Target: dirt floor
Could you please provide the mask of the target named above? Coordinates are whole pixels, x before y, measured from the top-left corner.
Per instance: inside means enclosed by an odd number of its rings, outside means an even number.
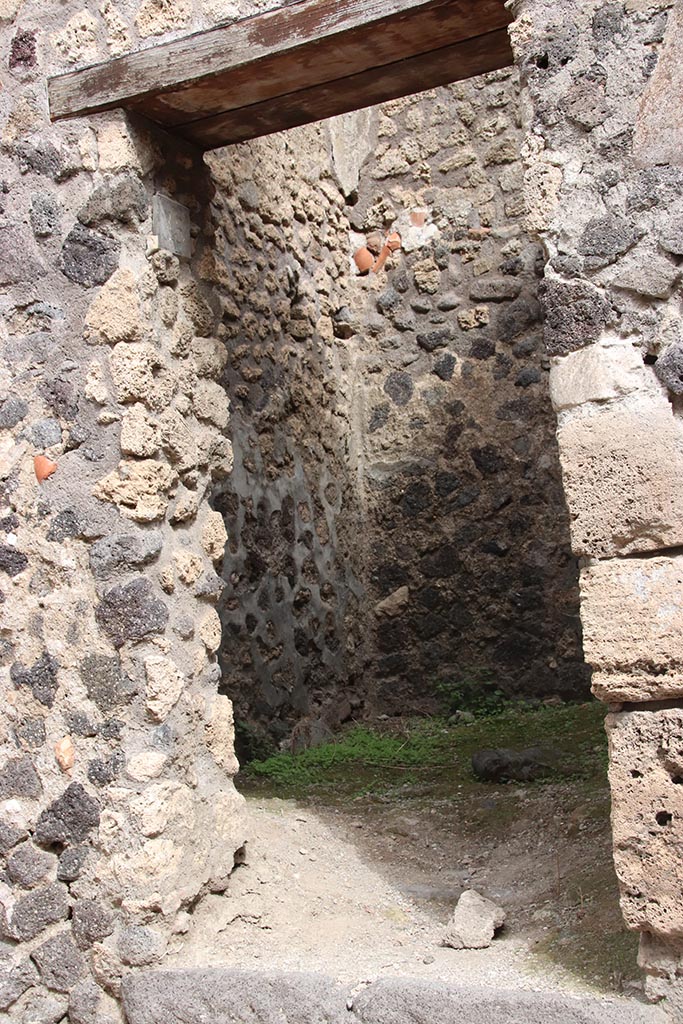
[[[366,760],[326,769],[316,782],[282,783],[247,776],[242,785],[248,797],[250,840],[245,864],[235,871],[227,895],[207,898],[194,912],[189,935],[178,937],[177,964],[253,967],[260,963],[286,970],[319,970],[358,985],[389,974],[509,988],[554,989],[638,997],[641,991],[636,938],[624,929],[619,910],[609,831],[609,798],[604,769],[602,727],[591,710],[577,724],[568,760],[583,759],[577,776],[562,778],[562,770],[543,782],[492,785],[475,781],[463,766],[468,749],[480,738],[476,725],[465,734],[459,768],[415,764],[370,771]],[[442,930],[462,891],[470,887],[501,904],[507,913],[506,927],[488,950],[457,951],[441,946]],[[296,790],[297,799],[280,799],[272,793]],[[538,721],[548,739],[548,715]],[[461,742],[448,733],[448,744]],[[552,728],[564,726],[559,717]]]

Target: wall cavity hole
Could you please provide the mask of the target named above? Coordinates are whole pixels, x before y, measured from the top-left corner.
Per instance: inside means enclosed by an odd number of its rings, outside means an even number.
[[[672,775],[671,778],[672,782],[676,785],[682,785],[683,783],[683,775],[677,774],[676,775]]]
[[[657,812],[656,817],[657,824],[662,827],[666,827],[671,824],[673,816],[670,812],[665,811]]]
[[[645,365],[651,366],[655,365],[658,359],[657,355],[650,353],[646,353],[643,358]]]
[[[536,57],[534,62],[538,68],[544,70],[548,69],[549,65],[549,57],[547,52]]]
[[[630,773],[633,778],[642,778],[643,776],[642,772],[641,772],[637,770],[633,769]]]

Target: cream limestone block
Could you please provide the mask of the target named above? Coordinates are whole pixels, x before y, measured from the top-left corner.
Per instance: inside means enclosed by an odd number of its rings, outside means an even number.
[[[97,22],[87,10],[81,10],[72,16],[67,22],[64,28],[52,34],[50,40],[60,59],[71,64],[97,60],[99,54],[97,40]]]
[[[86,313],[85,322],[85,339],[92,344],[109,343],[113,345],[123,341],[140,341],[146,332],[142,320],[137,283],[132,271],[126,268],[121,268],[116,271],[102,287]]]
[[[175,474],[167,464],[151,460],[120,462],[116,470],[98,482],[93,489],[94,496],[104,501],[110,502],[118,506],[123,514],[139,522],[152,522],[164,517],[169,503],[168,493],[175,481]]]
[[[194,820],[192,791],[186,786],[172,781],[165,781],[148,787],[130,802],[130,806],[139,819],[141,831],[144,836],[150,838],[160,835],[170,827],[177,826],[184,829],[191,828]]]
[[[639,702],[683,697],[683,556],[604,561],[583,569],[581,575],[581,611],[585,657],[594,669],[593,690],[600,699],[611,702]]]
[[[640,352],[629,342],[607,336],[598,343],[560,357],[552,358],[550,373],[550,393],[553,407],[557,413],[591,402],[601,403],[614,400],[639,390],[656,396],[661,390],[651,370],[645,366]]]
[[[160,363],[160,355],[152,345],[145,343],[131,343],[119,342],[112,351],[110,357],[110,368],[118,401],[122,403],[133,400],[150,400],[155,390],[156,384],[153,371]]]
[[[671,407],[664,397],[646,395],[600,407],[589,405],[559,425],[558,438],[565,493],[570,513],[570,525],[573,550],[579,556],[609,557],[618,554],[629,554],[676,546],[683,543],[683,436],[680,422],[674,418]]]
[[[181,473],[196,467],[198,462],[198,454],[196,438],[183,417],[177,410],[173,409],[165,412],[160,418],[162,435],[163,447],[169,458]]]
[[[202,11],[212,24],[222,22],[234,20],[239,18],[241,13],[239,3],[235,0],[202,0]]]
[[[193,552],[185,551],[177,551],[173,555],[177,579],[186,585],[191,586],[198,580],[202,573],[204,566],[203,557]]]
[[[131,49],[130,35],[126,23],[117,10],[112,0],[105,0],[100,5],[99,9],[105,21],[107,28],[107,42],[112,56],[118,56]]]
[[[0,23],[12,22],[17,14],[23,0],[0,0]]]
[[[676,708],[656,711],[631,711],[607,716],[607,724],[610,752],[609,776],[612,794],[612,819],[615,865],[620,886],[622,910],[628,926],[669,939],[683,939],[683,859],[680,854],[683,840],[683,709]]]
[[[232,703],[228,697],[224,695],[215,694],[207,704],[206,729],[206,743],[216,763],[225,770],[228,775],[233,776],[239,771],[239,764],[235,755],[234,746],[234,720]]]
[[[97,134],[100,171],[106,173],[116,173],[126,170],[130,170],[143,174],[147,173],[154,166],[155,158],[154,149],[146,139],[133,133],[121,115],[98,129]]]
[[[177,703],[184,688],[184,679],[174,662],[167,658],[157,655],[151,655],[145,659],[146,687],[145,697],[147,709],[152,718],[159,722],[164,722]]]
[[[145,458],[153,456],[157,453],[160,441],[158,424],[149,415],[142,404],[134,404],[123,417],[120,442],[122,453]]]
[[[192,17],[192,0],[144,0],[135,18],[135,23],[141,37],[147,37],[181,29],[189,25]]]
[[[173,523],[187,522],[195,517],[199,508],[199,497],[196,492],[187,489],[181,486],[179,489],[177,499],[169,520]]]
[[[89,367],[86,378],[84,390],[85,397],[96,404],[103,405],[108,401],[108,390],[104,380],[104,373],[101,365],[96,362],[92,362]]]
[[[215,424],[218,428],[223,429],[227,426],[229,418],[229,399],[224,389],[219,384],[209,380],[200,380],[194,389],[192,397],[194,411],[198,418]]]
[[[226,346],[213,338],[197,337],[192,340],[190,351],[196,373],[202,377],[219,378],[227,363],[228,353]]]
[[[131,756],[127,761],[126,766],[126,774],[133,780],[139,782],[147,781],[159,777],[164,769],[168,759],[166,755],[158,751],[143,751]]]
[[[211,608],[201,622],[199,628],[199,636],[209,652],[214,655],[218,650],[220,646],[222,633],[220,619],[215,609]]]
[[[207,555],[215,562],[219,561],[223,558],[225,547],[228,537],[223,518],[220,513],[210,510],[206,517],[202,529],[202,545]]]
[[[525,218],[527,230],[534,232],[544,231],[552,225],[553,219],[558,207],[560,191],[563,183],[563,173],[560,167],[554,165],[539,159],[528,168],[524,175],[523,188],[526,210]]]

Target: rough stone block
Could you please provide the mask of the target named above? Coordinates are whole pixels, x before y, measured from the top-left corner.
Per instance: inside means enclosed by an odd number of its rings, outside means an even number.
[[[112,933],[114,929],[114,919],[112,915],[99,901],[92,899],[82,899],[75,903],[72,913],[72,925],[75,939],[79,947],[83,950],[102,940]]]
[[[117,586],[106,592],[96,611],[96,618],[100,626],[111,640],[115,647],[120,647],[127,641],[135,642],[151,635],[163,632],[168,621],[169,613],[165,604],[155,596],[151,583],[146,579],[140,578],[124,586]]]
[[[67,992],[76,985],[85,972],[85,962],[69,933],[60,933],[44,943],[30,954],[38,969],[42,983],[52,990],[60,992]]]
[[[136,692],[136,685],[122,672],[118,656],[111,657],[104,655],[91,654],[84,658],[79,667],[81,678],[85,684],[88,696],[103,712],[107,713],[129,702]]]
[[[639,350],[631,344],[617,339],[606,338],[601,342],[568,354],[562,357],[553,359],[550,372],[550,393],[553,406],[557,413],[590,402],[607,402],[625,396],[635,391],[658,391],[651,372],[645,366]]]
[[[84,227],[80,224],[76,224],[67,237],[63,245],[60,261],[60,268],[65,275],[73,281],[87,287],[104,284],[117,268],[120,254],[120,243],[116,240]]]
[[[644,397],[611,404],[604,408],[589,407],[560,424],[558,435],[565,493],[569,507],[572,545],[576,555],[601,557],[650,551],[683,544],[683,433],[664,396]]]
[[[544,336],[547,350],[550,355],[563,355],[581,348],[597,340],[612,317],[611,305],[603,294],[590,283],[579,280],[566,282],[547,278],[540,287],[539,294],[545,314]]]
[[[629,926],[666,938],[683,939],[683,907],[680,896],[683,885],[683,861],[680,856],[683,832],[683,710],[674,708],[655,711],[631,711],[608,716],[607,725],[610,749],[610,781],[612,792],[612,818],[615,864],[620,885],[622,910]]]
[[[24,888],[32,888],[39,883],[45,880],[57,862],[56,855],[37,849],[28,842],[15,850],[9,858],[7,864],[7,872],[10,879]]]
[[[680,100],[683,90],[683,7],[678,3],[669,16],[664,42],[657,66],[642,97],[637,119],[633,145],[635,159],[640,166],[683,164],[683,113]]]
[[[90,562],[93,573],[101,579],[118,572],[138,568],[154,561],[161,552],[163,541],[162,533],[157,530],[139,531],[122,534],[116,534],[101,539],[94,544],[90,551]]]
[[[98,804],[87,792],[80,783],[71,783],[59,799],[55,801],[43,812],[38,820],[35,832],[36,840],[46,846],[55,843],[70,844],[82,842],[99,823],[100,817]]]
[[[683,557],[646,559],[610,560],[583,569],[581,576],[581,605],[585,657],[594,668],[593,689],[597,696],[606,701],[642,702],[652,700],[663,700],[683,696]]]
[[[66,887],[58,883],[54,883],[20,898],[8,907],[0,907],[0,936],[17,941],[27,941],[36,937],[49,926],[67,918],[69,911],[69,906]]]

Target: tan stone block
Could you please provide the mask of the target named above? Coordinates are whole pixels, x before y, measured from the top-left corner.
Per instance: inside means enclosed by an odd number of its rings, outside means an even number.
[[[160,363],[159,355],[152,345],[145,343],[133,343],[119,342],[112,351],[110,357],[110,370],[119,402],[148,400],[155,390],[156,384],[153,371]]]
[[[138,403],[132,406],[123,417],[120,442],[122,453],[145,458],[152,457],[157,453],[160,441],[160,435],[158,424],[149,415],[143,405]]]
[[[223,558],[225,547],[228,537],[223,518],[220,513],[212,510],[207,513],[202,529],[202,546],[209,557],[214,561],[219,561]]]
[[[223,429],[227,426],[229,418],[229,400],[225,391],[219,384],[209,380],[200,380],[194,389],[192,397],[194,412],[198,418],[215,424],[218,428]]]
[[[207,745],[216,763],[221,767],[231,776],[236,774],[239,769],[239,764],[236,758],[234,748],[234,724],[232,703],[226,695],[214,695],[209,702],[206,719],[206,739]]]
[[[673,558],[627,559],[604,561],[583,570],[581,574],[581,610],[585,658],[594,667],[593,688],[598,698],[612,702],[642,702],[683,696],[683,556]]]
[[[572,546],[577,555],[604,557],[655,550],[683,544],[683,433],[664,396],[647,396],[602,407],[591,406],[582,408],[579,413],[561,423],[558,436],[565,494],[569,505]]]
[[[414,269],[414,276],[415,284],[419,291],[429,294],[434,294],[439,291],[441,284],[441,272],[436,262],[432,259],[425,259],[415,264]]]
[[[151,655],[145,659],[146,689],[145,697],[147,710],[155,721],[164,722],[177,703],[184,688],[184,678],[172,660],[159,655]]]
[[[620,886],[622,911],[630,927],[673,940],[683,939],[683,859],[680,854],[683,842],[683,708],[653,711],[636,711],[607,716],[607,727],[610,749],[610,781],[612,792],[612,818],[615,864]]]
[[[526,225],[528,230],[533,232],[546,230],[550,227],[558,207],[560,191],[563,183],[563,173],[561,168],[539,159],[527,169],[524,175],[523,185],[524,207]]]
[[[145,174],[153,167],[155,159],[154,151],[147,139],[140,138],[132,131],[122,117],[118,117],[97,130],[97,135],[100,171],[107,173],[116,173],[126,170],[130,170]]]
[[[640,351],[627,341],[606,337],[601,342],[551,360],[550,381],[550,393],[553,406],[558,413],[581,405],[588,402],[603,402],[612,401],[637,391],[649,392],[656,396],[661,390],[652,373],[644,364]]]
[[[198,448],[196,439],[186,422],[184,417],[174,409],[164,413],[161,418],[162,440],[165,453],[180,473],[184,472],[197,466],[198,462]]]
[[[0,0],[0,23],[10,22],[13,21],[23,0]]]
[[[144,0],[137,13],[135,23],[141,37],[161,34],[186,27],[190,23],[192,16],[192,0]]]
[[[131,809],[139,817],[141,833],[148,838],[157,836],[174,826],[185,829],[191,826],[193,818],[193,801],[192,792],[188,787],[176,782],[165,781],[150,786],[131,801]]]
[[[174,560],[177,578],[184,584],[189,586],[193,584],[198,580],[202,573],[204,565],[203,559],[200,555],[193,552],[185,551],[176,551],[173,556]]]
[[[97,23],[94,17],[86,10],[82,10],[73,15],[67,22],[64,28],[52,34],[50,40],[61,61],[65,61],[72,64],[88,61],[95,61],[99,55],[97,39]]]
[[[143,326],[136,280],[130,269],[123,268],[117,270],[103,287],[87,311],[85,319],[86,339],[89,343],[98,344],[106,343],[115,344],[124,341],[140,341],[146,332]]]
[[[84,390],[85,397],[96,404],[103,405],[108,401],[108,390],[105,382],[103,369],[99,363],[93,362],[89,367],[86,378]]]
[[[166,755],[158,751],[142,751],[128,758],[126,765],[126,773],[133,781],[143,782],[160,776],[166,764],[168,759]]]
[[[375,605],[374,612],[380,616],[394,617],[402,613],[408,606],[410,598],[410,592],[408,586],[403,586]]]
[[[216,378],[220,376],[227,362],[227,349],[225,345],[212,338],[198,337],[192,340],[190,351],[196,372],[199,376]]]
[[[169,503],[168,493],[176,479],[175,474],[167,464],[151,460],[144,460],[139,462],[121,461],[116,470],[98,482],[93,489],[93,495],[101,500],[116,504],[125,515],[139,522],[151,522],[161,518],[165,515]]]
[[[130,35],[125,21],[118,12],[112,0],[103,0],[99,8],[107,27],[107,42],[112,55],[117,56],[131,49]]]
[[[220,646],[222,635],[221,623],[217,611],[212,607],[201,621],[199,628],[199,636],[207,649],[211,654],[215,654],[218,650]]]

